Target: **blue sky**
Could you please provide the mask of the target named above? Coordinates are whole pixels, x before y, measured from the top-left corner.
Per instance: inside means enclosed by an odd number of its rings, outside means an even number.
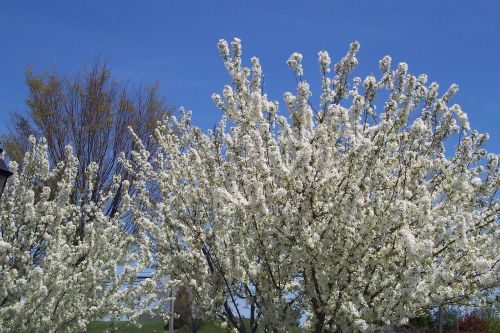
[[[472,127],[491,134],[487,149],[498,153],[500,142],[500,59],[500,2],[496,0],[454,1],[349,0],[265,1],[180,1],[173,0],[134,1],[54,1],[3,1],[0,5],[0,132],[4,132],[9,111],[24,111],[26,92],[24,70],[29,63],[39,72],[55,66],[60,71],[74,73],[84,64],[92,63],[99,56],[108,61],[116,78],[123,80],[131,79],[136,84],[159,80],[162,93],[169,103],[193,110],[193,122],[205,128],[213,126],[221,116],[209,97],[214,92],[220,92],[229,79],[216,48],[217,39],[239,37],[243,40],[244,59],[248,62],[252,55],[260,57],[266,77],[266,90],[272,99],[282,100],[283,92],[294,89],[294,78],[285,63],[291,53],[297,51],[304,54],[305,78],[318,88],[319,80],[317,51],[326,49],[335,61],[345,53],[350,42],[357,39],[361,43],[359,76],[378,72],[378,59],[389,53],[395,62],[406,61],[414,74],[427,73],[431,81],[438,81],[444,91],[454,81],[461,88],[455,100],[468,112]]]

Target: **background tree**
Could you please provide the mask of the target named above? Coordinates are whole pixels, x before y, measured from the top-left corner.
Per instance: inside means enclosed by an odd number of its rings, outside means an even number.
[[[459,328],[459,322],[463,314],[463,310],[460,307],[447,305],[449,306],[442,306],[438,308],[435,312],[434,321],[433,325],[437,330],[440,333],[451,330]]]
[[[352,43],[348,53],[332,67],[328,52],[320,51],[321,88],[319,104],[315,108],[310,98],[312,91],[303,77],[302,55],[294,53],[287,62],[297,78],[297,92],[283,94],[289,117],[278,113],[278,103],[270,101],[262,90],[261,68],[257,58],[252,58],[252,68],[242,67],[240,40],[235,39],[230,50],[226,41],[220,41],[219,49],[232,80],[214,100],[224,116],[215,130],[206,132],[192,125],[188,113],[163,125],[154,132],[159,147],[152,155],[136,136],[138,148],[126,168],[137,172],[140,182],[157,184],[163,197],[152,197],[145,186],[138,190],[137,210],[146,207],[141,224],[154,236],[160,267],[190,290],[200,310],[217,317],[239,332],[256,332],[258,327],[273,331],[286,331],[297,319],[298,310],[306,316],[305,329],[314,332],[372,332],[390,324],[401,324],[440,305],[466,303],[483,290],[494,290],[500,286],[498,224],[500,205],[497,195],[500,183],[499,156],[482,148],[488,137],[471,129],[467,116],[458,105],[449,103],[459,88],[455,84],[440,95],[438,83],[427,84],[427,75],[412,75],[404,62],[392,68],[389,55],[380,60],[380,76],[350,77],[357,64],[358,43]],[[244,313],[249,315],[249,326],[245,326]]]
[[[62,74],[54,70],[37,75],[30,66],[25,73],[28,90],[26,101],[28,109],[26,114],[13,113],[10,125],[10,133],[2,136],[2,142],[11,159],[20,162],[29,147],[29,136],[33,134],[46,139],[50,164],[55,165],[64,158],[66,145],[74,146],[74,153],[80,162],[72,201],[89,200],[96,202],[100,200],[100,191],[109,189],[112,184],[112,175],[122,172],[122,180],[129,179],[131,175],[123,173],[118,158],[121,152],[131,152],[132,142],[127,129],[131,125],[147,147],[151,148],[149,137],[158,122],[170,114],[171,108],[166,106],[164,97],[159,96],[159,83],[131,88],[128,82],[122,83],[114,79],[107,64],[99,60],[87,69],[83,69],[75,75]],[[92,188],[93,192],[89,198],[81,197],[81,191],[87,186],[83,168],[93,162],[99,166]],[[107,215],[114,216],[120,203],[121,195],[119,190],[117,196],[111,199],[103,208]]]

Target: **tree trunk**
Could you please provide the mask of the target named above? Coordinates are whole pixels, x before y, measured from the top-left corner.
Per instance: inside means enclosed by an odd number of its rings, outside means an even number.
[[[441,333],[443,332],[443,318],[444,316],[443,307],[441,304],[438,309],[438,332]]]
[[[314,325],[314,332],[317,333],[324,333],[325,319],[325,313],[321,312],[316,314],[316,321]]]

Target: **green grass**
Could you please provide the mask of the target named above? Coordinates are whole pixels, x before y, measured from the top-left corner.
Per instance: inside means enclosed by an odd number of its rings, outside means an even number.
[[[226,331],[214,323],[209,322],[200,328],[200,330],[196,333],[225,333]],[[189,333],[189,329],[186,327],[184,327],[180,329],[175,331],[177,333]]]
[[[115,332],[122,333],[159,333],[164,332],[163,328],[164,322],[157,320],[150,320],[146,321],[141,321],[141,328],[134,326],[128,325],[127,322],[118,322],[117,326],[121,328]],[[111,322],[107,321],[97,321],[89,324],[87,328],[87,333],[101,333],[110,327]]]
[[[119,322],[117,326],[121,328],[115,332],[122,333],[160,333],[164,332],[163,327],[164,323],[159,320],[148,320],[144,321],[141,321],[141,328],[133,326],[127,325],[127,322]],[[110,322],[102,321],[97,321],[99,322],[94,322],[88,325],[87,333],[100,333],[104,332],[108,328],[110,328]],[[214,323],[212,322],[207,322],[197,333],[226,333],[226,331]],[[301,329],[298,327],[291,327],[289,332],[294,333],[301,333]],[[189,329],[186,327],[180,329],[174,331],[177,333],[189,333]]]
[[[164,322],[157,320],[148,320],[146,321],[141,321],[141,328],[135,327],[136,326],[127,325],[127,322],[119,322],[117,326],[121,328],[115,332],[122,333],[159,333],[164,332],[163,328]],[[99,322],[94,322],[88,325],[87,329],[87,333],[101,333],[110,327],[110,322],[102,321],[97,321]],[[213,323],[206,323],[197,333],[225,333],[224,330]],[[177,333],[189,333],[188,327],[184,327],[174,331]]]

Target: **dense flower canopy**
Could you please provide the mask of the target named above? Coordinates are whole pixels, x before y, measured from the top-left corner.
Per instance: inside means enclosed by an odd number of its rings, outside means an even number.
[[[15,173],[11,178],[0,203],[0,332],[66,332],[83,331],[90,320],[97,320],[106,316],[117,319],[123,316],[134,318],[155,295],[155,285],[150,279],[134,287],[134,280],[141,270],[150,265],[148,255],[137,246],[138,236],[124,233],[121,218],[129,211],[128,204],[127,184],[116,175],[111,189],[103,193],[99,202],[93,202],[90,197],[93,191],[92,187],[98,166],[93,163],[86,168],[87,186],[82,197],[75,197],[74,186],[79,166],[78,160],[72,155],[71,147],[66,147],[66,158],[54,168],[49,167],[46,141],[37,142],[31,138],[32,149],[26,154],[20,167],[13,161],[9,166]],[[113,219],[105,215],[104,207],[119,189],[124,191],[124,204],[121,211]]]
[[[93,196],[98,164],[81,166],[68,146],[64,160],[52,167],[48,162],[46,141],[31,139],[31,149],[20,166],[11,162],[12,176],[0,203],[0,332],[51,332],[84,330],[88,322],[108,316],[113,319],[137,317],[141,311],[161,306],[155,280],[169,275],[168,287],[184,286],[194,300],[197,312],[238,332],[274,331],[285,332],[301,319],[310,332],[345,332],[374,331],[393,323],[401,323],[435,306],[475,301],[479,293],[495,290],[500,286],[500,243],[498,231],[500,207],[497,193],[500,186],[499,155],[486,152],[483,146],[488,136],[472,129],[465,112],[450,101],[459,89],[455,84],[440,95],[438,83],[427,83],[427,75],[413,76],[404,62],[392,69],[390,56],[379,61],[380,76],[351,77],[357,64],[358,42],[352,43],[347,54],[332,67],[330,55],[324,50],[318,53],[321,81],[320,103],[313,106],[309,84],[304,79],[301,53],[293,53],[287,62],[297,81],[296,93],[286,92],[283,97],[288,116],[279,110],[279,102],[269,100],[262,86],[262,71],[258,58],[251,58],[251,67],[242,67],[241,41],[235,38],[230,45],[222,39],[218,46],[232,83],[212,98],[224,115],[218,125],[206,132],[191,124],[191,114],[182,111],[181,116],[160,124],[152,134],[155,150],[150,153],[132,130],[137,149],[129,155],[125,151],[118,160],[132,181],[114,175],[110,187]],[[109,216],[104,213],[119,190],[123,199],[117,213]],[[152,278],[135,285],[136,278],[146,267],[155,269]],[[134,220],[134,233],[126,232],[122,227],[127,220]],[[74,191],[75,179],[84,179],[84,191]]]
[[[214,315],[239,332],[256,331],[258,327],[285,332],[301,316],[306,317],[306,329],[316,332],[373,331],[385,325],[402,322],[432,307],[471,300],[480,290],[499,287],[498,191],[500,179],[498,154],[487,153],[482,147],[488,136],[471,129],[466,115],[459,106],[450,102],[459,88],[454,85],[440,95],[438,83],[427,84],[427,75],[412,76],[404,62],[391,69],[391,58],[387,56],[380,61],[380,76],[350,77],[357,64],[358,43],[354,42],[345,56],[332,67],[330,57],[325,50],[319,53],[322,88],[320,105],[313,107],[309,84],[303,79],[302,54],[294,53],[287,62],[297,78],[297,92],[283,94],[288,116],[280,114],[277,102],[269,100],[262,87],[262,71],[258,58],[251,58],[251,68],[242,67],[241,41],[235,38],[230,45],[222,39],[218,48],[233,82],[223,88],[223,96],[214,93],[213,100],[223,113],[220,123],[211,131],[205,132],[191,124],[189,112],[161,126],[153,133],[159,148],[153,155],[144,148],[134,152],[126,168],[139,172],[134,210],[140,213],[140,224],[152,238],[160,267],[190,288],[199,308],[208,315]],[[250,317],[250,327],[245,327],[243,317]]]

